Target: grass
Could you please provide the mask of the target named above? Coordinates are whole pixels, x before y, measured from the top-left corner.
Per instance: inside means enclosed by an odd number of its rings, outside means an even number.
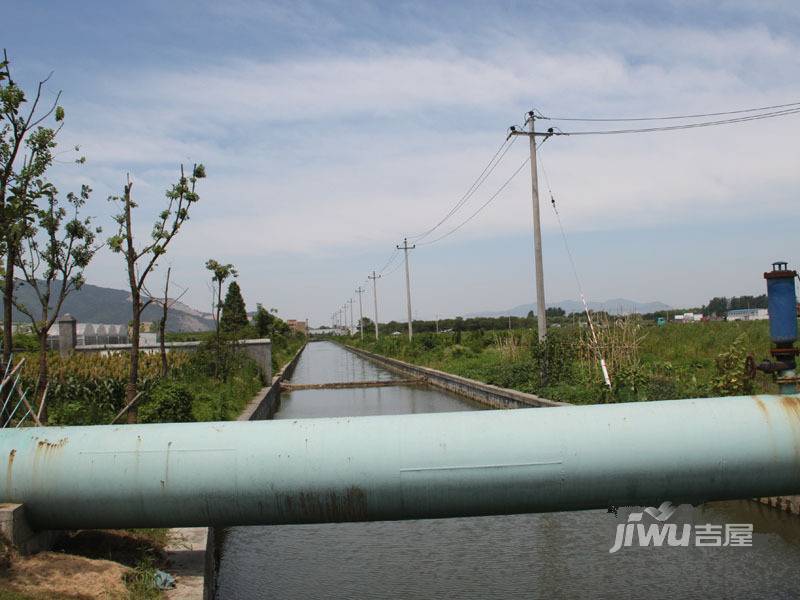
[[[11,590],[4,589],[0,588],[0,600],[59,600],[51,595],[47,595],[39,594],[35,595],[25,594]]]
[[[258,367],[251,359],[244,357],[239,357],[237,365],[231,371],[226,379],[204,376],[193,376],[192,372],[186,372],[179,379],[189,390],[193,398],[192,412],[196,421],[235,420],[244,409],[247,404],[263,385],[262,377]]]
[[[150,558],[144,558],[136,565],[128,576],[125,583],[129,593],[131,600],[156,600],[162,598],[163,594],[154,585],[156,573],[156,566]]]
[[[599,346],[611,373],[612,391],[605,386],[588,329],[570,325],[551,329],[546,344],[540,344],[531,330],[499,331],[478,331],[415,335],[412,343],[404,336],[386,336],[378,340],[345,339],[345,343],[381,354],[477,380],[566,402],[581,403],[636,401],[776,392],[777,388],[769,376],[759,375],[753,380],[744,377],[744,360],[749,353],[758,360],[769,355],[768,321],[711,322],[655,326],[635,317],[597,323]]]
[[[281,369],[293,358],[306,341],[304,336],[292,336],[290,337],[283,337],[282,339],[273,341],[272,355],[273,375],[277,373]]]

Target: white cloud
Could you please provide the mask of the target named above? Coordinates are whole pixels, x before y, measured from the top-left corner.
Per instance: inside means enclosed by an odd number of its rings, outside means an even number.
[[[257,57],[229,58],[204,69],[162,70],[151,67],[136,75],[105,73],[91,106],[69,107],[75,119],[74,134],[90,158],[85,169],[99,195],[116,192],[126,169],[135,176],[144,214],[155,214],[179,162],[204,161],[210,176],[201,186],[202,200],[174,252],[175,260],[196,261],[212,250],[231,262],[279,253],[321,257],[334,252],[390,248],[406,232],[420,232],[438,220],[475,177],[504,135],[504,128],[534,104],[547,114],[633,114],[720,110],[800,99],[800,44],[758,25],[726,30],[590,23],[577,25],[574,34],[553,45],[521,35],[497,40],[492,51],[476,53],[448,42],[411,46],[366,47],[362,53],[264,60]],[[798,151],[793,141],[800,133],[800,117],[735,126],[637,137],[559,138],[547,142],[542,154],[565,219],[573,230],[621,229],[690,219],[712,223],[731,217],[742,218],[770,209],[797,217],[796,203],[787,190],[798,187]],[[529,186],[525,170],[504,195],[458,234],[460,240],[525,232],[530,223]],[[461,216],[468,216],[525,156],[520,144]],[[545,228],[556,227],[548,213]]]

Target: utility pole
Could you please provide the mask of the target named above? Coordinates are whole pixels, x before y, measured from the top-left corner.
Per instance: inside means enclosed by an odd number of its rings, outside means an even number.
[[[437,335],[439,332],[439,316],[437,312],[435,319],[435,329]]]
[[[360,284],[356,291],[359,296],[359,313],[360,317],[359,324],[360,337],[363,342],[364,337],[363,326],[363,311],[362,298],[362,294],[365,290]]]
[[[378,313],[377,288],[376,284],[377,280],[382,275],[377,275],[373,269],[372,275],[367,277],[373,281],[374,314],[375,338],[377,341],[379,338]]]
[[[350,310],[350,331],[351,335],[354,328],[354,324],[353,307],[354,301],[351,297],[348,301],[349,306]]]
[[[536,284],[537,308],[538,336],[539,341],[543,341],[546,336],[546,312],[543,273],[542,250],[538,182],[536,151],[536,136],[547,138],[552,134],[552,129],[545,133],[536,133],[534,123],[535,119],[534,110],[527,113],[526,125],[528,125],[528,131],[521,131],[512,126],[508,135],[525,135],[529,137],[530,151],[530,162],[532,186],[533,223],[534,237],[534,249]]]
[[[409,267],[408,250],[414,249],[416,245],[409,246],[407,242],[407,238],[404,238],[404,242],[403,246],[397,245],[397,249],[404,249],[406,281],[407,301],[408,331],[409,340],[412,340],[413,336],[412,315],[411,295],[410,288],[410,278]]]

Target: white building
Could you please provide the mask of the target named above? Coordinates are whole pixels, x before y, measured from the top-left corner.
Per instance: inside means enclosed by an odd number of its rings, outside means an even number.
[[[674,321],[677,322],[687,323],[688,322],[698,322],[703,320],[703,314],[689,312],[674,316]]]
[[[735,321],[740,320],[744,321],[755,320],[767,320],[769,317],[767,308],[747,308],[745,309],[741,309],[729,310],[726,316],[726,320],[731,321]]]

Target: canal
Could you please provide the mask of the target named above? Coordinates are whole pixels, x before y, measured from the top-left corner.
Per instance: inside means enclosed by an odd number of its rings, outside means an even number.
[[[800,519],[754,502],[740,501],[680,507],[669,523],[691,524],[697,533],[708,524],[721,528],[731,524],[753,525],[752,547],[723,546],[640,547],[635,544],[610,554],[618,525],[626,524],[627,512],[590,511],[413,521],[230,528],[223,533],[217,596],[220,600],[270,598],[348,599],[361,598],[668,598],[796,598],[800,592]],[[400,385],[374,388],[304,390],[284,394],[275,419],[480,410],[479,406],[433,388]],[[396,376],[330,343],[318,342],[307,345],[291,380],[296,383],[390,380]],[[714,528],[705,540],[715,543]]]

